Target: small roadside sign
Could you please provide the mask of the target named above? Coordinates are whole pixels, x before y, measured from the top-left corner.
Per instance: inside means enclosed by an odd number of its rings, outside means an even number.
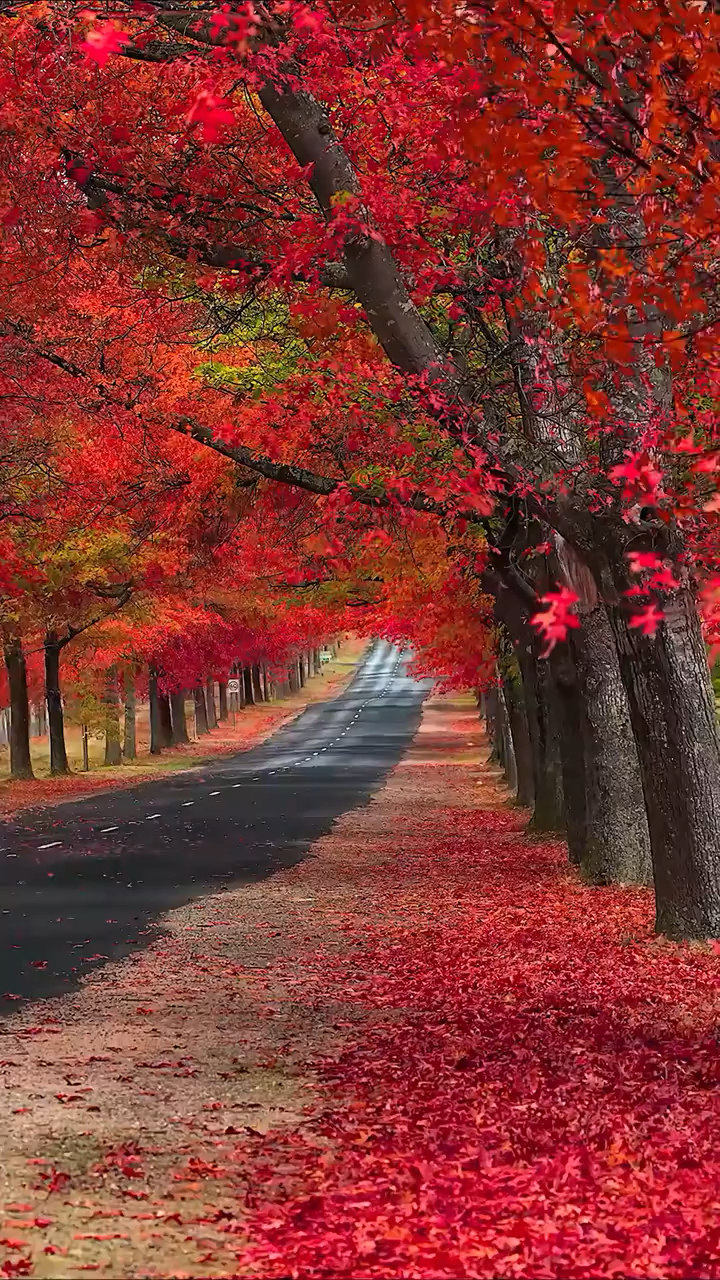
[[[330,663],[331,659],[331,654],[328,652],[321,652],[320,656],[320,660],[322,664]]]
[[[228,693],[240,693],[240,684],[239,679],[233,678],[228,680],[227,685],[227,689]]]

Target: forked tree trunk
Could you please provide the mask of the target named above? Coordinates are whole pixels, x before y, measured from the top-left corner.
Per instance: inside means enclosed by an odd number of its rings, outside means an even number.
[[[223,681],[218,684],[219,698],[219,718],[220,722],[228,720],[228,706],[227,683]]]
[[[209,732],[204,689],[202,685],[197,685],[193,691],[195,713],[196,731],[198,736],[207,734]]]
[[[252,673],[250,667],[242,667],[242,680],[245,705],[254,705],[255,701],[252,680]]]
[[[190,739],[188,734],[185,710],[185,690],[181,689],[170,694],[170,705],[172,725],[172,739],[174,744],[180,744],[189,743]]]
[[[4,642],[4,656],[8,677],[10,708],[9,742],[10,750],[10,771],[12,779],[27,780],[34,777],[31,760],[29,725],[29,709],[26,664],[22,643],[18,637],[12,637]]]
[[[50,767],[52,776],[61,776],[70,773],[68,762],[64,734],[64,721],[60,683],[60,656],[62,644],[56,633],[48,630],[45,638],[44,651],[46,697],[47,706],[50,747]]]
[[[615,607],[610,614],[636,742],[649,825],[656,899],[656,929],[670,938],[720,938],[720,733],[704,643],[694,597],[689,588],[681,588],[665,602],[665,618],[652,638],[628,626],[627,615]]]
[[[105,741],[104,764],[108,766],[116,766],[122,763],[122,753],[120,737],[120,709],[118,685],[118,673],[117,666],[113,664],[108,669],[103,699],[105,706]]]
[[[163,743],[163,734],[158,689],[158,679],[156,670],[151,667],[149,673],[148,687],[149,697],[150,741],[150,752],[157,755],[161,754]]]
[[[614,636],[605,606],[601,604],[582,617],[582,627],[570,633],[570,642],[582,698],[587,824],[584,853],[580,864],[581,874],[590,883],[600,885],[615,883],[646,884],[652,881],[650,844],[644,796],[627,697],[621,676]]]
[[[520,806],[531,808],[534,802],[534,779],[532,754],[522,682],[518,676],[508,676],[502,681],[514,751],[517,776],[517,802]]]
[[[136,728],[136,699],[134,670],[126,669],[124,676],[124,719],[123,756],[127,759],[135,759],[137,755]]]
[[[213,679],[206,680],[206,701],[209,729],[215,729],[218,723],[217,718],[215,702],[215,683]]]

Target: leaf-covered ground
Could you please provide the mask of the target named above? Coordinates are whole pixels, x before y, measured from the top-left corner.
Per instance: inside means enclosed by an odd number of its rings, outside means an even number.
[[[529,839],[484,758],[471,707],[437,699],[428,706],[415,745],[371,804],[344,817],[303,864],[262,884],[218,895],[167,916],[167,936],[141,956],[94,973],[78,995],[23,1013],[6,1024],[1,1152],[4,1213],[0,1274],[211,1277],[680,1276],[720,1276],[720,1088],[718,959],[709,948],[668,945],[652,937],[649,893],[584,888],[567,868],[563,844]]]

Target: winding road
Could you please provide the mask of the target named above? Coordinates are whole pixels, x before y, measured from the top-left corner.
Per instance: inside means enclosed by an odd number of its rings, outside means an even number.
[[[260,880],[302,860],[311,844],[344,812],[366,802],[398,759],[416,730],[430,682],[417,682],[407,675],[408,657],[383,640],[375,643],[346,689],[334,699],[313,706],[262,745],[192,771],[43,810],[26,811],[17,820],[0,824],[0,1014],[15,1012],[22,1003],[71,991],[85,972],[143,946],[158,935],[163,912],[222,887]]]

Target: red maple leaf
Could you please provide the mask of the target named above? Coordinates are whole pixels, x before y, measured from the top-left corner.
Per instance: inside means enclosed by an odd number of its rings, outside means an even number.
[[[88,33],[85,41],[81,42],[80,48],[84,51],[87,59],[95,62],[101,67],[105,65],[110,57],[120,52],[130,39],[129,33],[118,28],[111,22],[106,22],[93,27]]]

